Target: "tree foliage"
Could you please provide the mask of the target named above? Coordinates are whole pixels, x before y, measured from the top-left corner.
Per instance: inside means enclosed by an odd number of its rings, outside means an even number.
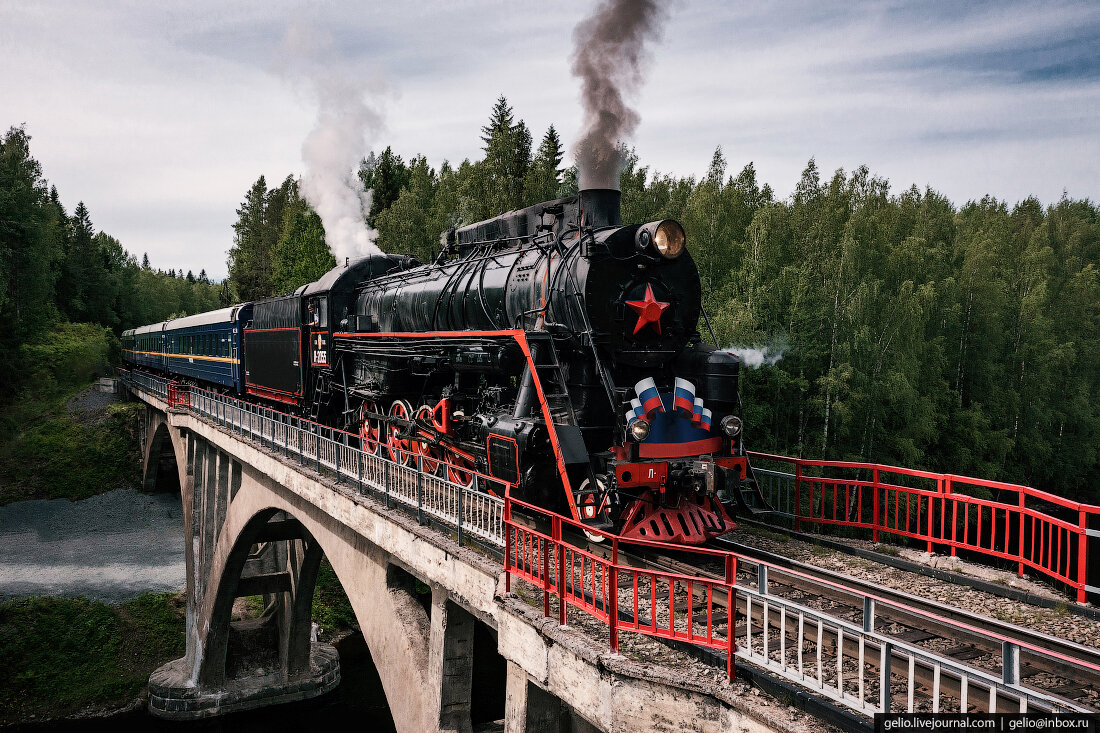
[[[754,350],[763,367],[744,366],[740,383],[750,448],[807,457],[892,463],[1030,484],[1067,496],[1100,502],[1100,284],[1100,209],[1090,201],[1065,199],[1046,206],[1031,197],[1014,205],[985,196],[958,207],[932,188],[892,190],[890,183],[864,167],[827,174],[811,158],[789,197],[779,200],[749,162],[738,169],[716,148],[702,177],[677,177],[651,170],[629,149],[620,181],[624,222],[679,218],[700,273],[704,304],[720,347]],[[170,278],[137,263],[111,237],[95,231],[82,205],[69,217],[43,179],[21,129],[10,130],[0,153],[0,313],[15,326],[0,339],[40,330],[58,316],[90,319],[112,328],[157,320],[152,311],[200,309],[206,278]],[[564,166],[563,141],[551,125],[532,154],[531,131],[501,96],[481,129],[483,158],[433,168],[421,154],[404,159],[389,147],[364,159],[359,178],[374,193],[369,217],[383,251],[431,258],[442,231],[576,191],[576,169]],[[231,289],[222,302],[286,292],[315,279],[335,263],[324,244],[323,226],[290,177],[272,190],[261,176],[243,197],[229,255]],[[86,292],[109,294],[107,305],[87,299]]]
[[[0,381],[0,402],[30,387],[38,391],[65,384],[53,368],[64,363],[49,348],[83,339],[99,344],[100,338],[84,338],[88,332],[102,334],[104,326],[116,335],[122,330],[167,318],[216,308],[218,288],[200,278],[193,282],[151,269],[146,255],[141,266],[116,238],[95,229],[90,211],[81,201],[70,216],[64,209],[56,188],[48,186],[39,163],[30,154],[30,138],[22,127],[12,127],[0,140],[0,324],[0,361],[9,366],[8,377]],[[70,321],[97,325],[89,331],[69,326]],[[78,354],[79,347],[64,352]]]

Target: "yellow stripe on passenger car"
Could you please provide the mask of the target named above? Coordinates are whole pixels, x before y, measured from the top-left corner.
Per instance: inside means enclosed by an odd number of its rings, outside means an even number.
[[[201,355],[185,355],[162,352],[153,352],[124,349],[122,351],[137,355],[142,355],[164,357],[179,359],[194,359],[217,362],[239,364],[241,360],[237,359],[224,357],[216,357]]]

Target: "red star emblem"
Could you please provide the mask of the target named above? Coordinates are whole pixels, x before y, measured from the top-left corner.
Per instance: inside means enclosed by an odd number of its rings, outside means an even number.
[[[638,320],[633,332],[635,335],[648,324],[652,324],[657,333],[661,335],[661,327],[660,320],[663,312],[671,303],[657,301],[654,296],[652,285],[647,284],[644,301],[626,301],[626,304],[638,314]]]

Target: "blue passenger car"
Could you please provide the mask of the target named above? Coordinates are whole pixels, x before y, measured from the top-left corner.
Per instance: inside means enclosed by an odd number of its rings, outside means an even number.
[[[164,336],[168,374],[221,385],[238,393],[242,392],[241,349],[241,337],[245,327],[252,317],[252,303],[246,303],[214,311],[168,321],[164,328]]]
[[[165,371],[165,354],[163,333],[165,322],[161,322],[124,331],[121,340],[123,361],[134,366],[160,372]]]

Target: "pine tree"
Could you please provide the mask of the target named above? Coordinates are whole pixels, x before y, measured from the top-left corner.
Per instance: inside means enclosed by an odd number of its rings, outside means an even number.
[[[281,235],[275,249],[273,284],[275,293],[288,293],[307,283],[315,281],[337,264],[326,243],[324,229],[320,218],[299,194],[297,183],[293,181],[288,188]]]
[[[0,332],[0,360],[10,365],[14,351],[22,340],[45,327],[53,317],[54,288],[64,224],[64,210],[57,201],[55,188],[48,195],[40,166],[30,153],[30,138],[22,127],[12,127],[0,140],[0,322],[7,324]],[[15,388],[15,384],[4,378],[0,394]]]
[[[482,195],[487,197],[486,205],[490,211],[497,213],[512,209],[521,208],[524,204],[524,186],[531,161],[531,150],[532,138],[524,121],[513,122],[513,111],[503,94],[494,105],[487,125],[482,128],[482,139],[486,156],[479,165],[483,168]]]
[[[531,205],[539,202],[558,198],[560,194],[562,170],[560,166],[564,156],[564,152],[560,137],[552,124],[544,136],[528,170],[524,189],[525,205]]]
[[[359,176],[365,189],[372,191],[369,218],[372,225],[378,215],[390,207],[397,200],[402,188],[408,183],[409,171],[401,157],[393,152],[391,147],[387,146],[380,156],[376,156],[372,153],[360,166]]]
[[[250,189],[237,212],[238,220],[233,226],[235,234],[234,245],[230,250],[228,259],[229,279],[239,299],[243,301],[256,300],[273,294],[272,271],[274,253],[268,248],[271,238],[267,218],[267,205],[269,193],[264,176],[261,175]]]

